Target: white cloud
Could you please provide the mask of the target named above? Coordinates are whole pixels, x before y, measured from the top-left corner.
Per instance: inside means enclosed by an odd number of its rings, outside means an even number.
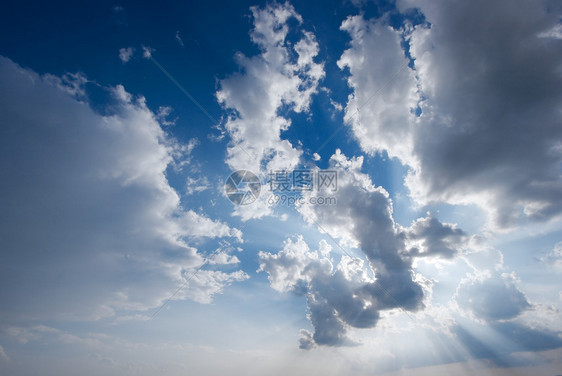
[[[296,30],[300,35],[300,40],[293,46],[287,39],[290,18],[302,24],[302,18],[289,3],[269,5],[262,9],[251,7],[255,28],[250,32],[251,40],[260,48],[261,54],[251,57],[247,57],[237,52],[235,59],[242,70],[220,81],[220,89],[216,94],[218,100],[225,109],[231,110],[225,126],[231,140],[227,150],[226,162],[232,170],[250,170],[262,178],[269,170],[289,170],[295,168],[299,161],[302,151],[296,148],[287,140],[281,139],[281,132],[289,128],[291,124],[289,119],[280,114],[281,110],[286,111],[303,112],[308,111],[312,95],[316,93],[319,81],[324,77],[323,64],[315,63],[314,59],[318,53],[318,45],[312,32]],[[251,205],[237,206],[233,214],[241,216],[243,220],[261,217],[273,213],[264,195]]]
[[[301,289],[309,283],[316,273],[331,273],[332,269],[332,265],[328,258],[320,258],[317,252],[311,252],[301,235],[300,235],[294,242],[291,238],[286,240],[282,251],[274,255],[264,252],[259,252],[260,264],[258,271],[267,271],[269,275],[268,278],[272,288],[280,292],[298,292],[302,293]],[[318,269],[318,271],[311,271],[311,268]]]
[[[178,297],[184,299],[190,299],[203,304],[211,303],[213,296],[223,291],[224,287],[230,285],[235,282],[241,282],[249,279],[249,275],[241,270],[239,270],[229,273],[212,270],[200,270],[194,277],[190,279],[186,286]]]
[[[212,255],[208,257],[209,264],[220,265],[228,265],[239,264],[240,262],[237,256],[231,254],[236,251],[241,252],[243,248],[233,246],[230,242],[224,240],[220,242],[220,247],[216,249]]]
[[[235,255],[231,255],[225,252],[218,252],[210,259],[209,263],[212,264],[223,265],[232,264],[236,264],[240,263],[240,261]]]
[[[172,153],[173,158],[172,165],[175,171],[180,171],[186,166],[192,164],[192,157],[193,151],[201,142],[196,138],[190,138],[186,144],[175,144]],[[159,123],[165,126],[166,125],[158,115],[157,118]]]
[[[0,138],[0,202],[3,208],[0,241],[2,256],[0,283],[11,288],[0,291],[4,317],[31,319],[53,317],[75,319],[98,319],[114,315],[118,309],[144,310],[157,306],[168,297],[170,290],[179,285],[204,262],[200,254],[189,245],[191,239],[229,237],[242,241],[241,231],[204,215],[181,209],[179,196],[166,179],[166,169],[185,148],[165,133],[142,98],[133,98],[122,86],[106,89],[114,96],[110,114],[103,116],[93,111],[87,102],[77,100],[67,91],[31,71],[23,69],[6,58],[0,58],[0,112],[6,137]],[[247,277],[238,272],[202,271],[178,298],[192,298],[206,303],[226,285]]]
[[[290,127],[290,120],[280,115],[279,111],[282,107],[298,112],[307,111],[313,94],[317,92],[318,81],[324,77],[323,65],[312,61],[318,53],[318,45],[312,32],[303,31],[301,39],[293,46],[285,39],[289,31],[288,20],[295,19],[299,24],[303,21],[291,5],[287,4],[267,6],[265,9],[251,8],[254,21],[254,28],[250,34],[252,41],[259,46],[262,54],[252,57],[247,57],[240,53],[236,54],[236,61],[243,69],[243,73],[236,73],[220,81],[220,89],[217,93],[217,98],[224,108],[234,110],[225,126],[232,140],[227,151],[227,163],[233,170],[248,169],[257,173],[263,170],[276,169],[290,169],[296,166],[302,152],[296,149],[286,140],[281,139],[281,131]],[[292,55],[297,55],[296,62]]]
[[[213,220],[203,215],[198,214],[191,210],[188,210],[180,215],[177,219],[177,225],[175,233],[179,237],[196,237],[200,238],[205,237],[231,237],[235,238],[240,242],[242,242],[242,233],[239,229],[232,228],[218,220]]]
[[[404,163],[413,164],[412,151],[413,143],[411,127],[415,116],[415,111],[419,101],[414,73],[407,67],[408,61],[400,45],[402,35],[380,21],[367,21],[361,16],[353,16],[345,20],[340,28],[352,37],[350,48],[345,51],[338,62],[340,69],[349,69],[348,85],[354,90],[349,96],[345,114],[345,121],[351,125],[355,136],[364,151],[371,154],[378,152],[387,151],[390,157],[397,157]]]
[[[132,47],[126,47],[128,48],[123,48],[119,49],[119,57],[123,64],[129,62],[132,57],[134,52],[134,48]]]
[[[332,119],[334,116],[333,116],[336,112],[340,112],[343,111],[343,105],[337,102],[330,98],[330,103],[332,106],[334,111],[332,115]]]

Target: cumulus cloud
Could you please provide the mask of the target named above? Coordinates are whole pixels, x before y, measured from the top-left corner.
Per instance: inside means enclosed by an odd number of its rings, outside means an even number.
[[[240,247],[237,249],[230,244],[229,242],[223,241],[220,248],[219,246],[212,256],[208,258],[210,264],[224,265],[231,264],[236,264],[241,263],[237,256],[230,254],[236,250],[241,251]]]
[[[283,249],[276,254],[260,252],[260,270],[268,273],[271,287],[280,292],[289,292],[306,297],[309,312],[309,318],[314,328],[314,334],[305,330],[301,331],[300,348],[307,349],[319,345],[337,346],[353,344],[346,336],[347,327],[373,327],[380,316],[377,309],[372,307],[373,301],[364,290],[366,282],[372,281],[363,268],[363,261],[344,256],[335,268],[331,259],[323,256],[317,251],[311,251],[301,235],[294,240],[288,239],[285,243]]]
[[[452,258],[460,252],[459,245],[465,243],[466,239],[466,233],[453,224],[441,223],[436,217],[428,216],[429,217],[416,219],[407,232],[407,237],[410,242],[410,247],[411,253],[417,256],[439,256],[443,258]]]
[[[179,196],[166,179],[166,169],[185,148],[165,133],[142,97],[136,99],[121,86],[106,89],[113,99],[106,115],[95,113],[86,100],[80,100],[48,79],[20,67],[6,58],[0,58],[0,112],[3,122],[0,144],[0,201],[2,208],[0,234],[1,265],[0,282],[4,287],[0,293],[2,316],[19,318],[60,317],[79,319],[97,319],[113,315],[119,309],[145,310],[158,305],[168,297],[169,291],[183,283],[205,261],[198,251],[189,245],[192,240],[225,237],[242,240],[240,231],[205,215],[182,209]],[[240,271],[229,273],[202,270],[179,298],[189,297],[206,303],[227,284],[247,278]]]
[[[297,167],[302,151],[296,148],[287,140],[281,139],[281,132],[289,128],[291,124],[290,119],[282,115],[284,111],[293,111],[298,113],[308,111],[312,97],[317,91],[319,81],[324,77],[323,65],[314,61],[319,49],[314,34],[300,28],[302,18],[289,3],[265,6],[264,10],[256,7],[251,8],[254,23],[254,27],[250,34],[251,39],[259,48],[261,53],[250,58],[238,52],[234,58],[242,70],[220,81],[220,89],[216,94],[218,100],[224,108],[230,111],[225,127],[231,139],[227,151],[226,162],[232,170],[249,170],[257,174],[271,170],[289,170]],[[244,218],[270,213],[261,201],[249,207],[238,209],[249,211]],[[290,19],[298,23],[296,30],[300,39],[293,45],[288,39]]]
[[[412,168],[406,182],[414,199],[422,204],[438,201],[454,203],[477,203],[489,211],[492,224],[500,228],[512,227],[522,218],[546,220],[558,215],[562,209],[562,183],[560,175],[562,127],[557,126],[561,123],[562,76],[560,68],[562,62],[561,41],[555,37],[561,8],[550,2],[497,2],[427,1],[415,2],[403,0],[397,3],[401,11],[417,7],[427,22],[397,30],[389,28],[384,17],[375,21],[366,21],[360,16],[351,17],[341,25],[352,37],[350,48],[341,56],[340,66],[350,70],[349,85],[353,90],[346,109],[346,117],[365,152],[386,151]],[[413,58],[413,65],[398,75],[385,90],[379,91],[389,76],[407,61],[407,53]],[[366,97],[369,104],[357,111],[357,107]]]
[[[338,150],[330,159],[330,169],[337,171],[338,184],[335,192],[326,187],[304,193],[306,203],[321,196],[334,195],[337,205],[300,205],[298,209],[307,222],[326,232],[333,238],[340,239],[342,244],[359,248],[363,254],[358,259],[343,254],[337,264],[332,257],[333,251],[324,240],[319,246],[319,251],[311,251],[302,237],[287,240],[282,250],[276,254],[260,252],[260,270],[268,273],[271,286],[278,291],[306,296],[309,313],[309,317],[315,333],[302,332],[300,347],[306,349],[318,345],[338,346],[355,344],[346,334],[349,327],[368,328],[376,326],[382,310],[400,309],[406,311],[416,311],[423,308],[423,288],[413,271],[412,262],[414,257],[429,256],[451,258],[464,243],[464,233],[453,225],[443,224],[431,217],[419,219],[408,228],[403,228],[394,222],[392,204],[388,194],[383,188],[374,186],[367,175],[361,172],[362,157],[349,159]],[[421,246],[409,247],[410,239],[414,239]]]

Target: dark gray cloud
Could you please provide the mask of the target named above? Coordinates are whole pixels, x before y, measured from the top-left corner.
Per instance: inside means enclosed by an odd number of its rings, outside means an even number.
[[[463,231],[454,225],[440,222],[437,218],[429,216],[425,218],[419,218],[412,224],[407,233],[408,238],[416,244],[410,250],[411,254],[418,257],[431,256],[439,256],[443,258],[452,258],[459,252],[459,246],[465,242],[467,234]]]
[[[549,2],[501,1],[444,2],[423,4],[420,8],[431,24],[430,30],[420,29],[413,34],[411,42],[422,89],[428,98],[422,105],[423,114],[417,132],[414,153],[420,160],[419,180],[423,183],[427,198],[445,198],[475,192],[488,193],[487,203],[494,209],[493,214],[498,225],[506,226],[515,224],[522,206],[526,215],[537,220],[550,218],[562,210],[562,182],[560,178],[562,127],[561,107],[562,93],[562,41],[555,38],[543,38],[540,34],[554,27],[560,16],[560,4],[548,11]]]
[[[476,203],[488,210],[495,225],[505,227],[516,225],[522,216],[534,220],[547,220],[560,214],[562,207],[562,183],[560,174],[562,129],[561,105],[562,101],[562,38],[554,30],[562,13],[560,2],[547,1],[523,1],[405,1],[398,1],[398,9],[419,8],[428,23],[396,31],[385,25],[385,19],[365,21],[361,16],[349,18],[342,27],[353,37],[350,47],[342,56],[341,65],[350,69],[349,85],[354,90],[346,109],[349,121],[363,149],[370,153],[386,151],[412,168],[406,182],[414,198],[420,202],[444,201],[454,203]],[[400,46],[401,38],[405,39],[414,62],[413,69],[400,70],[407,60]],[[357,112],[357,103],[369,102]],[[418,105],[422,116],[415,116]]]
[[[377,325],[382,310],[397,309],[414,312],[423,308],[423,287],[415,278],[412,264],[413,258],[422,255],[452,257],[464,242],[464,233],[453,225],[440,223],[437,219],[430,217],[420,219],[407,228],[403,228],[394,222],[392,204],[387,192],[382,188],[373,186],[368,176],[360,172],[362,157],[348,159],[338,150],[330,160],[330,168],[338,172],[338,185],[336,193],[327,188],[306,192],[304,202],[312,202],[309,199],[333,195],[338,205],[300,205],[299,210],[307,221],[340,241],[346,247],[360,249],[365,260],[343,256],[337,264],[326,252],[311,251],[301,236],[295,242],[289,239],[282,250],[276,254],[260,252],[260,270],[268,273],[271,286],[278,291],[306,296],[313,333],[302,332],[300,347],[307,349],[316,345],[339,346],[356,344],[346,336],[347,328],[371,328]],[[416,248],[409,247],[412,241],[421,244]]]
[[[337,346],[354,344],[346,335],[348,326],[361,328],[374,326],[379,318],[378,310],[372,307],[373,301],[371,295],[365,291],[364,287],[372,282],[363,269],[363,263],[345,256],[335,268],[331,259],[320,255],[319,251],[311,251],[301,236],[294,241],[289,238],[285,243],[284,248],[276,254],[260,252],[260,271],[268,272],[271,285],[274,289],[283,292],[289,292],[306,297],[309,311],[309,318],[314,328],[314,334],[303,330],[301,334],[300,347],[304,349],[311,348],[316,344],[320,345]]]

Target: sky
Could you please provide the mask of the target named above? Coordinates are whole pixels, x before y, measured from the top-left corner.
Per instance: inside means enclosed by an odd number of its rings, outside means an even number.
[[[329,0],[321,2],[299,1],[150,2],[116,1],[76,2],[5,2],[0,17],[0,367],[1,375],[387,375],[562,375],[562,2],[550,0],[418,0]]]

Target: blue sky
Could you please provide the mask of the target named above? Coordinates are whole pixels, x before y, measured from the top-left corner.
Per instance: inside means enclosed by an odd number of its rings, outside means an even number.
[[[345,1],[317,2],[184,2],[8,3],[0,17],[0,373],[8,375],[118,375],[313,374],[340,375],[561,374],[562,234],[562,7],[557,1]],[[261,183],[260,193],[242,204],[231,201],[232,188],[244,195],[254,186],[241,171],[251,171]],[[299,190],[270,189],[284,177],[309,176],[314,183]],[[337,186],[318,184],[321,174],[335,174]]]

